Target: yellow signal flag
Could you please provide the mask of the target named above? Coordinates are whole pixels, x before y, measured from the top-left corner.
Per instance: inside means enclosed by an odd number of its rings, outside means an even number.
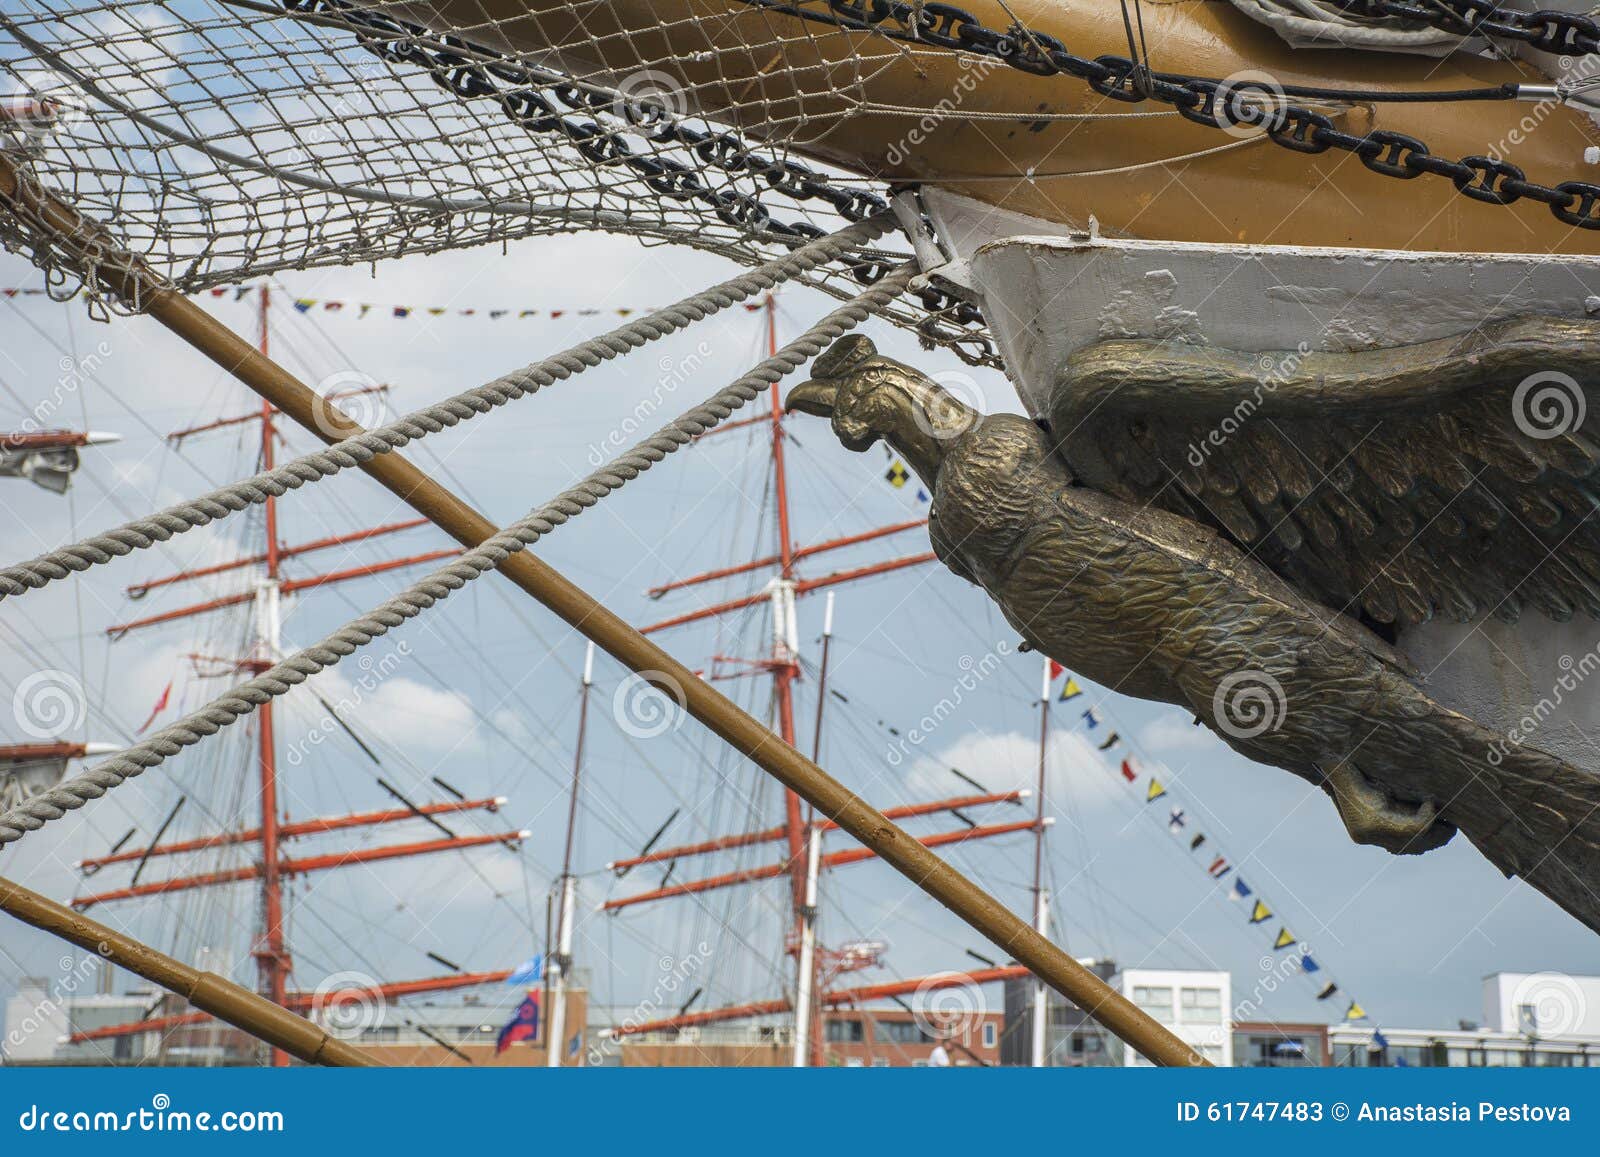
[[[1345,1015],[1345,1020],[1358,1020],[1367,1018],[1367,1014],[1363,1008],[1357,1002],[1352,1001],[1349,1006]]]
[[[1254,924],[1262,922],[1270,918],[1272,914],[1271,910],[1259,899],[1255,903],[1250,918],[1250,923]]]
[[[1152,802],[1166,794],[1164,786],[1156,779],[1152,776],[1147,791],[1147,803]]]
[[[1297,942],[1297,938],[1285,927],[1280,927],[1280,931],[1274,943],[1274,950],[1280,950],[1292,946]]]
[[[896,459],[886,471],[885,478],[895,489],[904,488],[910,476],[908,470],[900,460]]]

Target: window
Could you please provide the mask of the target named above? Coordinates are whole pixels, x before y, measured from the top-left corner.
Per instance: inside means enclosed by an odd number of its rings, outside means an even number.
[[[838,1020],[829,1020],[826,1025],[825,1038],[828,1042],[839,1043],[860,1043],[864,1041],[863,1023],[857,1019],[840,1019]]]
[[[1173,993],[1171,987],[1148,987],[1136,986],[1133,991],[1133,1002],[1162,1024],[1173,1024]]]
[[[1539,1022],[1537,1006],[1533,1004],[1520,1004],[1517,1009],[1518,1023],[1518,1032],[1525,1036],[1536,1036],[1538,1032]]]
[[[996,1025],[992,1022],[987,1022],[983,1025],[982,1032],[982,1044],[984,1048],[992,1049],[996,1047],[997,1039],[997,1032]]]
[[[911,1020],[877,1020],[874,1024],[874,1039],[879,1044],[910,1044],[929,1043],[932,1038],[920,1028],[916,1022]]]
[[[879,1057],[874,1057],[871,1063],[871,1067],[889,1067],[890,1063],[887,1058]]]
[[[1181,993],[1182,1020],[1187,1023],[1221,1024],[1221,990],[1214,988],[1182,988]]]

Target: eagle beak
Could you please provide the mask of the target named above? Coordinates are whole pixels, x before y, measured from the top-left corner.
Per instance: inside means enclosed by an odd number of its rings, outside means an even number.
[[[839,387],[837,383],[824,380],[811,379],[793,388],[788,394],[785,407],[786,412],[800,412],[820,417],[831,418],[835,410]]]

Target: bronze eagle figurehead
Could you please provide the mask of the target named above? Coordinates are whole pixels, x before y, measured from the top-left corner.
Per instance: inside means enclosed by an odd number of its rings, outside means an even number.
[[[860,453],[880,440],[889,440],[931,491],[949,442],[970,430],[983,416],[922,373],[878,353],[870,338],[849,334],[836,342],[814,361],[811,379],[791,389],[785,408],[831,419],[833,430],[845,447]]]
[[[1434,618],[1515,617],[1525,606],[1559,622],[1581,613],[1600,619],[1600,446],[1580,425],[1584,410],[1600,410],[1600,324],[1524,318],[1462,338],[1399,350],[1302,355],[1271,364],[1261,355],[1120,340],[1077,352],[1052,390],[1049,431],[1018,414],[982,414],[915,369],[883,356],[859,334],[835,342],[788,397],[787,409],[829,418],[843,445],[857,452],[887,440],[932,492],[929,537],[939,560],[986,591],[1027,644],[1120,694],[1179,705],[1246,758],[1286,769],[1327,791],[1353,839],[1397,853],[1424,853],[1461,831],[1502,871],[1521,877],[1600,932],[1600,772],[1525,740],[1508,746],[1499,734],[1434,697],[1423,674],[1392,643],[1394,630]],[[1543,367],[1556,366],[1579,422],[1550,434],[1511,419]],[[1263,727],[1233,716],[1239,686],[1266,687],[1276,707]]]

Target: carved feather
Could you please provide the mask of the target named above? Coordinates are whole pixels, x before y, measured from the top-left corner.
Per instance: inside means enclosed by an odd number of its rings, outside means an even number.
[[[1056,449],[1083,484],[1210,523],[1313,598],[1403,626],[1441,615],[1464,622],[1491,613],[1511,621],[1527,606],[1556,620],[1600,610],[1600,324],[1531,317],[1486,327],[1459,338],[1370,352],[1271,356],[1157,342],[1111,341],[1077,352],[1059,380],[1051,400],[1052,428],[1066,433]],[[1262,376],[1283,365],[1294,367],[1287,377]]]

